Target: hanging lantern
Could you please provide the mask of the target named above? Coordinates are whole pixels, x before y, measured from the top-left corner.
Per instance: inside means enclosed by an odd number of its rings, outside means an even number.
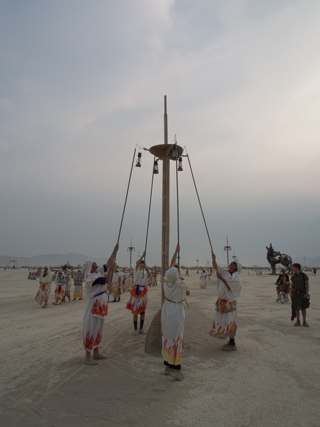
[[[177,145],[176,143],[172,146],[171,155],[171,160],[175,160],[178,159],[179,154]]]
[[[153,174],[159,174],[158,163],[158,162],[156,159],[154,162]]]
[[[180,155],[179,160],[178,171],[183,171],[182,162],[182,158]]]
[[[135,166],[137,167],[141,167],[141,160],[142,154],[140,151],[138,154],[137,162]]]

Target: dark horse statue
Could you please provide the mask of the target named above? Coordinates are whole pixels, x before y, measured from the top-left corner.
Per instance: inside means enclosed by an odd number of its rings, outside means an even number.
[[[279,263],[285,267],[288,273],[291,273],[292,259],[289,255],[283,254],[279,252],[274,250],[271,243],[269,247],[266,247],[267,251],[267,259],[269,263],[271,266],[272,271],[271,273],[272,275],[276,275],[276,264],[280,264]]]

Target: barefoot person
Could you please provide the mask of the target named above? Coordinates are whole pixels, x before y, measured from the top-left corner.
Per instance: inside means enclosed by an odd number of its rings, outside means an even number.
[[[99,268],[96,262],[89,260],[85,262],[82,268],[85,280],[85,289],[87,296],[91,299],[86,303],[83,325],[83,343],[86,353],[85,363],[93,365],[98,364],[94,360],[106,359],[106,356],[101,355],[99,352],[99,346],[101,342],[103,325],[108,312],[108,301],[109,297],[107,291],[107,284],[111,282],[113,270],[115,266],[115,260],[119,245],[116,245],[108,261],[103,267]],[[93,349],[93,360],[91,358],[91,353]]]
[[[134,331],[134,335],[138,335],[137,324],[138,326],[138,316],[140,313],[140,323],[139,334],[146,335],[143,328],[145,316],[145,312],[148,300],[148,292],[147,281],[151,274],[146,265],[143,259],[146,255],[145,250],[140,259],[137,261],[135,269],[134,284],[130,290],[130,296],[125,309],[131,310],[133,317]]]
[[[180,249],[181,248],[177,245],[176,250],[172,258],[170,266],[163,280],[163,287],[165,299],[162,306],[161,317],[162,352],[165,368],[165,374],[169,374],[178,380],[183,380],[183,377],[181,369],[181,354],[183,338],[184,324],[185,317],[184,308],[182,303],[185,298],[185,295],[190,295],[187,284],[182,277],[179,277],[179,270],[175,267],[176,256]]]
[[[237,329],[237,306],[242,286],[240,278],[240,274],[241,264],[235,261],[231,262],[228,269],[219,266],[217,266],[215,254],[212,251],[212,265],[217,273],[218,283],[217,287],[218,293],[218,299],[216,302],[216,311],[211,330],[209,334],[215,337],[224,339],[229,337],[229,342],[221,348],[225,351],[236,351],[235,337]]]
[[[40,286],[35,298],[36,302],[40,305],[45,304],[41,307],[46,309],[48,305],[48,301],[51,289],[51,284],[53,281],[55,277],[54,273],[50,270],[50,266],[46,265],[43,272],[40,277]]]

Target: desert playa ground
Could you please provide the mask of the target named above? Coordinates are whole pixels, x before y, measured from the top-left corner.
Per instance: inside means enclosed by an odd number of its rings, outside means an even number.
[[[48,310],[41,309],[34,300],[39,282],[27,280],[27,270],[0,270],[1,344],[0,426],[13,426],[153,426],[320,426],[320,277],[309,274],[310,282],[311,306],[308,312],[309,328],[292,326],[290,304],[275,303],[275,278],[265,271],[262,276],[243,270],[242,275],[243,286],[238,314],[239,326],[237,337],[238,352],[221,352],[222,342],[208,336],[213,316],[216,297],[216,283],[213,277],[206,290],[199,289],[199,274],[193,271],[188,279],[190,287],[189,308],[185,307],[186,317],[182,363],[185,380],[181,382],[165,375],[160,353],[151,355],[144,352],[144,336],[133,337],[132,314],[124,308],[129,294],[123,294],[119,303],[109,305],[109,314],[104,328],[101,352],[109,356],[108,360],[99,362],[98,366],[84,366],[84,352],[82,346],[82,322],[86,299],[57,306],[53,306],[53,292],[50,296]],[[146,320],[146,330],[160,306],[160,286],[150,289]]]

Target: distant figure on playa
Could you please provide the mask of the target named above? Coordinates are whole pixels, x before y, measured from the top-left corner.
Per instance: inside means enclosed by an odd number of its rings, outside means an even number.
[[[282,268],[281,273],[278,277],[277,282],[276,280],[275,285],[277,285],[277,297],[276,302],[280,301],[279,300],[279,294],[282,289],[285,291],[283,292],[289,293],[290,285],[289,277],[286,273],[285,269],[283,269]]]
[[[183,339],[184,325],[185,316],[183,304],[186,295],[190,295],[187,284],[182,277],[179,277],[178,269],[174,267],[177,254],[181,248],[177,245],[176,250],[172,258],[170,266],[163,280],[164,300],[161,313],[162,355],[164,359],[165,371],[165,375],[171,375],[178,380],[183,380],[183,377],[181,369],[181,355]]]
[[[151,286],[157,286],[157,271],[155,268],[152,273],[153,277],[153,285]]]
[[[65,292],[66,286],[66,278],[62,271],[60,270],[56,276],[55,280],[56,284],[56,287],[54,292],[55,294],[55,301],[52,303],[55,305],[61,305],[61,304],[64,299]]]
[[[222,350],[227,351],[236,351],[236,346],[235,339],[237,328],[237,308],[242,285],[241,283],[240,274],[241,264],[237,261],[231,262],[227,270],[226,269],[217,265],[215,254],[212,251],[212,265],[217,273],[218,283],[217,287],[218,293],[218,298],[216,302],[216,311],[211,330],[209,334],[214,337],[224,339],[229,337],[229,342],[222,347]]]
[[[202,289],[206,289],[207,279],[207,274],[205,270],[206,269],[203,269],[200,275],[200,288]]]
[[[305,273],[301,271],[301,265],[298,263],[293,263],[292,265],[293,275],[291,281],[291,289],[292,309],[295,313],[297,320],[293,326],[300,326],[300,312],[301,310],[303,321],[303,326],[310,327],[306,321],[306,310],[309,306],[308,293],[309,295],[309,281],[308,277]]]
[[[119,302],[121,297],[121,290],[122,276],[117,266],[113,274],[112,281],[112,290],[113,300],[110,302]]]
[[[145,335],[144,329],[143,329],[145,317],[145,313],[147,305],[148,299],[148,292],[147,281],[151,274],[143,259],[146,255],[145,250],[142,255],[138,260],[136,264],[135,270],[134,283],[130,290],[130,296],[125,309],[131,310],[133,317],[134,331],[134,335],[137,336],[138,335],[138,331],[137,327],[138,323],[138,316],[140,313],[140,321],[139,334]]]
[[[84,299],[83,298],[83,288],[84,274],[80,271],[82,270],[78,270],[76,274],[74,276],[74,296],[73,301],[80,300]]]
[[[64,267],[63,270],[64,277],[65,283],[65,293],[62,301],[65,302],[66,298],[68,298],[69,302],[71,301],[71,297],[72,279],[72,273],[68,271],[66,267]]]
[[[86,352],[85,364],[94,365],[98,363],[94,360],[100,360],[108,358],[100,354],[99,347],[102,337],[102,332],[105,319],[108,313],[108,301],[109,297],[107,291],[107,284],[110,284],[113,271],[116,265],[115,262],[117,252],[120,246],[117,244],[107,262],[103,267],[99,267],[96,262],[88,260],[83,264],[82,271],[84,273],[86,294],[90,298],[85,307],[85,310],[83,324],[83,345]],[[93,357],[91,358],[92,349],[93,351]]]
[[[53,281],[55,277],[54,273],[50,270],[50,266],[46,265],[43,272],[40,277],[40,286],[35,298],[36,302],[40,305],[45,304],[41,307],[46,309],[48,305],[48,301],[51,289],[51,284]]]

